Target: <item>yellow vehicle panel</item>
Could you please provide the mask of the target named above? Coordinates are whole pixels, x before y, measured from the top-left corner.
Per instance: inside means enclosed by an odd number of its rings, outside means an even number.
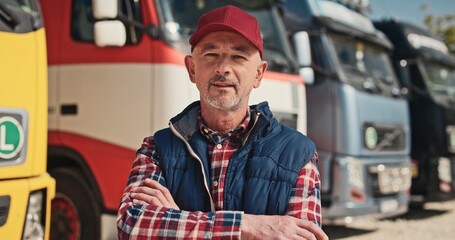
[[[46,171],[47,131],[47,66],[45,40],[45,33],[43,27],[42,29],[33,32],[20,34],[4,32],[0,32],[0,110],[0,114],[11,111],[23,111],[26,116],[28,124],[21,127],[25,130],[25,141],[24,146],[25,152],[22,161],[16,161],[12,162],[6,161],[0,157],[0,179],[18,178],[38,175]],[[0,154],[1,152],[3,135],[0,131]]]
[[[0,7],[2,15],[0,19],[0,239],[17,240],[28,237],[49,239],[50,233],[50,212],[51,201],[55,195],[55,180],[46,172],[47,150],[47,66],[45,34],[37,1],[10,0],[2,3]]]

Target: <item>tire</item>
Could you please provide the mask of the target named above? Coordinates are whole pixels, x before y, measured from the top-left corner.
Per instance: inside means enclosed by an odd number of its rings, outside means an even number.
[[[51,223],[50,240],[95,240],[100,239],[100,208],[92,192],[87,184],[84,180],[83,176],[77,169],[67,168],[56,168],[49,171],[51,176],[55,178],[56,182],[56,197],[52,200],[51,211]]]

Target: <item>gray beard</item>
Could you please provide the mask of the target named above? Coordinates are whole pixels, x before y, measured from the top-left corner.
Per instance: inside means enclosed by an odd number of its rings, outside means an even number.
[[[234,99],[230,101],[226,102],[221,102],[217,100],[219,99],[214,99],[209,96],[206,96],[205,99],[206,103],[215,108],[222,110],[232,111],[236,111],[240,106],[243,101],[243,99]]]

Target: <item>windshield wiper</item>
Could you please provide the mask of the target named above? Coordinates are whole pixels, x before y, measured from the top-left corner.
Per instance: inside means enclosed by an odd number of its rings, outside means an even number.
[[[364,77],[364,82],[363,80],[362,86],[366,91],[377,93],[383,91],[383,90],[380,85],[380,84],[377,83],[378,80],[372,76],[367,72],[362,71],[350,65],[342,65],[344,70],[352,73],[357,74],[363,77]]]
[[[17,26],[18,22],[16,20],[13,16],[14,16],[11,12],[7,5],[1,2],[0,3],[0,20],[4,21],[9,27],[13,29]]]
[[[342,68],[346,70],[363,76],[370,77],[372,77],[366,72],[362,71],[355,67],[350,65],[346,65],[342,64]]]

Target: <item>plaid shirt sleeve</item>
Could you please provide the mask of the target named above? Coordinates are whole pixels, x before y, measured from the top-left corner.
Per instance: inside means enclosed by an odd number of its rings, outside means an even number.
[[[237,211],[221,211],[209,212],[187,211],[171,209],[149,205],[143,205],[133,204],[132,199],[130,195],[132,190],[140,185],[142,181],[148,178],[158,181],[165,185],[165,181],[161,169],[155,160],[157,158],[152,138],[145,138],[141,148],[139,149],[129,177],[127,186],[122,197],[121,203],[118,211],[117,222],[118,235],[119,239],[153,239],[157,238],[164,239],[240,239],[240,225],[243,212]]]
[[[310,161],[300,170],[295,187],[292,191],[286,214],[302,219],[306,219],[315,223],[320,227],[322,226],[320,188],[320,177],[318,169],[318,156],[317,151]]]

